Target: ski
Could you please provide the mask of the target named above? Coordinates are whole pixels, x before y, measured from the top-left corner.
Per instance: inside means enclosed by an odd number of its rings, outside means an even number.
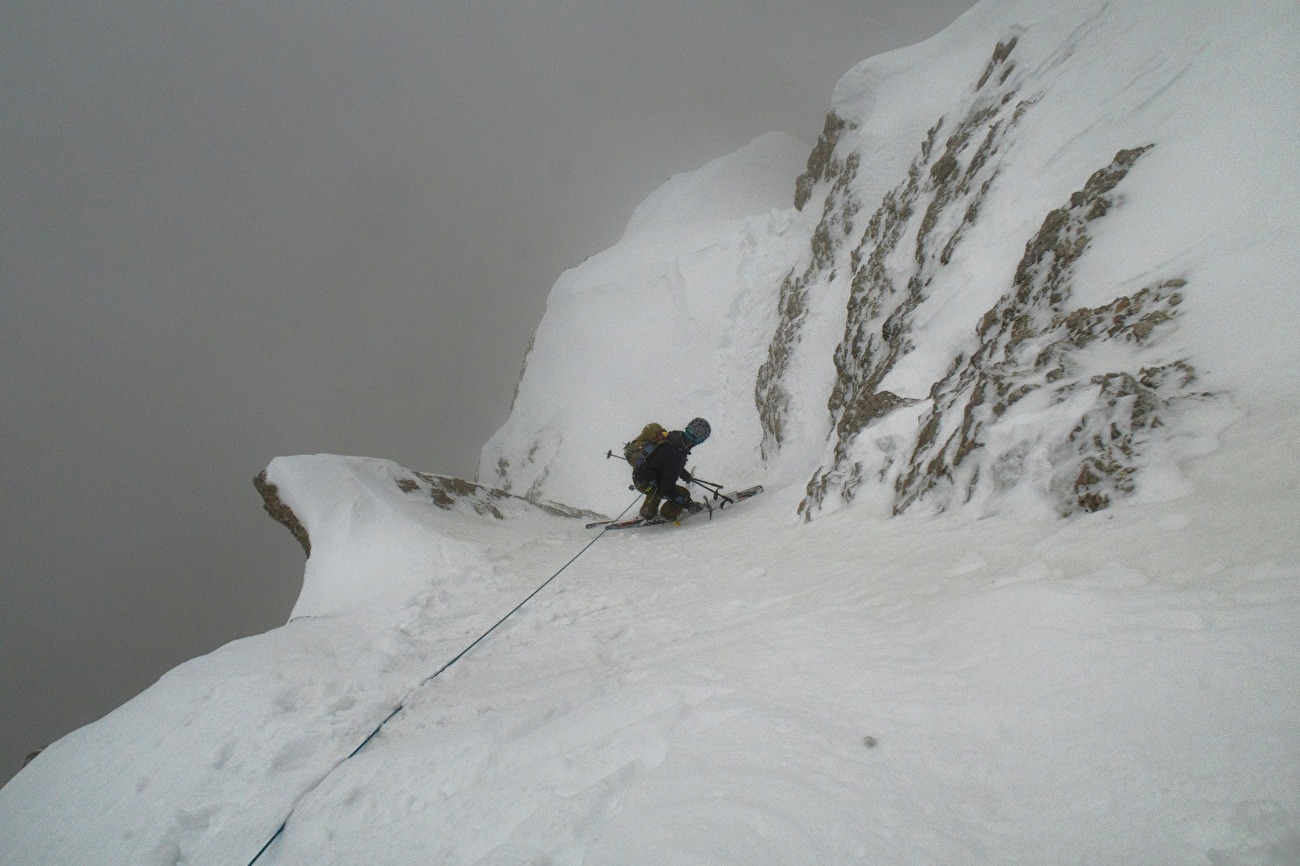
[[[696,508],[681,515],[675,520],[668,520],[658,516],[651,519],[637,518],[620,521],[598,521],[585,525],[588,529],[603,527],[607,530],[618,530],[669,524],[679,524],[690,517],[700,514],[707,514],[711,517],[713,512],[723,510],[730,504],[734,504],[757,495],[763,491],[761,484],[740,491],[714,495],[700,502],[692,503]]]

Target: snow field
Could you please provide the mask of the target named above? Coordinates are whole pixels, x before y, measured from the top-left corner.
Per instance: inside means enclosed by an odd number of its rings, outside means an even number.
[[[761,497],[710,522],[608,536],[457,666],[423,689],[361,754],[341,766],[299,808],[267,862],[346,862],[360,849],[382,862],[533,863],[1047,862],[1285,863],[1295,856],[1300,747],[1292,733],[1300,686],[1295,499],[1270,497],[1300,480],[1293,466],[1270,490],[1258,490],[1239,470],[1242,460],[1268,461],[1293,446],[1300,431],[1290,410],[1249,417],[1231,430],[1232,446],[1199,463],[1190,474],[1198,490],[1215,489],[1218,505],[1200,497],[1125,507],[1071,521],[1028,523],[998,518],[921,517],[866,524],[845,514],[792,526],[788,493]]]
[[[1248,411],[1221,434],[1222,448],[1186,466],[1191,496],[1130,504],[1064,522],[950,514],[877,521],[844,511],[805,525],[791,520],[798,487],[769,492],[713,519],[604,536],[541,593],[440,678],[425,680],[564,564],[596,531],[526,509],[505,520],[441,510],[414,493],[395,498],[385,521],[423,526],[421,545],[476,544],[483,560],[468,579],[434,572],[403,602],[308,616],[186,664],[110,716],[58,742],[0,792],[0,846],[23,863],[246,863],[293,809],[286,830],[258,862],[465,864],[1115,862],[1162,864],[1284,864],[1296,862],[1300,750],[1293,723],[1300,706],[1300,541],[1296,534],[1300,406]],[[388,501],[393,472],[361,472],[356,494]],[[373,565],[408,586],[410,552],[395,548]],[[356,757],[344,759],[399,702],[406,705]]]

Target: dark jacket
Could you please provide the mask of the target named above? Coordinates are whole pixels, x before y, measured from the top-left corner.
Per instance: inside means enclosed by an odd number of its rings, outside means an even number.
[[[689,481],[690,475],[684,470],[690,453],[690,448],[681,431],[672,431],[667,434],[667,440],[652,451],[643,464],[633,471],[633,482],[640,489],[652,482],[655,486],[655,492],[661,497],[672,499],[679,477]]]

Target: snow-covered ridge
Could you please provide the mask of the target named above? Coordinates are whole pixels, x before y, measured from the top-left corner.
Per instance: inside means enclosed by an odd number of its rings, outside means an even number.
[[[441,576],[461,580],[483,568],[495,533],[491,523],[535,522],[544,518],[599,519],[602,515],[548,502],[532,502],[460,479],[410,470],[388,460],[322,454],[276,458],[255,481],[270,516],[287,527],[308,555],[302,590],[291,617],[326,614],[349,606],[399,604]]]
[[[713,161],[697,170],[676,175],[645,199],[635,210],[625,230],[624,241],[649,229],[668,229],[679,235],[685,227],[704,222],[731,222],[789,207],[790,168],[806,157],[806,143],[786,133],[773,132],[761,136],[738,151]]]

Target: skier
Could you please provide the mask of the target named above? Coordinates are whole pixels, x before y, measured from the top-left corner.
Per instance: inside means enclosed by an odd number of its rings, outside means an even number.
[[[633,471],[633,486],[646,495],[639,514],[643,520],[652,520],[658,516],[668,521],[676,520],[684,510],[696,510],[687,487],[676,484],[679,478],[689,483],[692,479],[685,467],[692,448],[706,440],[712,431],[708,420],[696,417],[683,430],[668,432],[663,439]]]

